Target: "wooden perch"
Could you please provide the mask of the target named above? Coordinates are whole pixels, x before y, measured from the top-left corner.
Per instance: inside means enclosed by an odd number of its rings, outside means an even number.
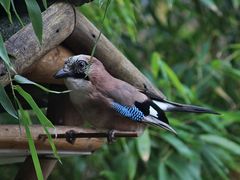
[[[74,18],[75,13],[73,8],[70,4],[61,2],[60,3],[56,3],[49,7],[46,11],[42,13],[43,17],[43,40],[42,45],[40,45],[35,35],[31,24],[29,24],[15,34],[5,42],[5,45],[9,54],[10,54],[13,60],[14,67],[19,74],[21,74],[29,70],[33,64],[37,62],[40,58],[53,48],[57,46],[67,38],[72,32],[74,27],[75,21],[75,16]],[[9,78],[5,75],[0,77],[0,83],[6,86],[9,82]],[[0,74],[4,71],[1,67]]]
[[[0,125],[0,156],[25,156],[30,154],[28,146],[28,142],[27,137],[25,131],[23,127],[21,127],[21,133],[18,125]],[[65,138],[53,138],[55,144],[59,154],[62,155],[87,154],[92,152],[100,148],[106,141],[102,138],[77,138],[73,144],[67,142]],[[52,151],[49,143],[47,139],[39,137],[39,135],[45,135],[44,131],[42,127],[38,125],[33,125],[30,129],[39,155],[47,155],[52,156]],[[97,131],[89,129],[84,129],[76,127],[68,126],[55,126],[57,130],[49,129],[51,134],[64,134],[68,131],[73,130],[77,132],[86,133],[92,133]]]
[[[114,76],[118,78],[128,82],[133,85],[141,89],[146,88],[143,86],[146,86],[148,90],[161,96],[164,97],[164,96],[159,90],[155,88],[147,78],[127,59],[103,34],[101,37],[97,45],[95,56],[101,61],[102,61],[108,71]],[[74,30],[70,37],[65,40],[65,45],[75,53],[78,54],[82,53],[83,54],[91,54],[92,49],[97,38],[99,34],[99,30],[82,14],[80,12],[76,12],[76,22]]]

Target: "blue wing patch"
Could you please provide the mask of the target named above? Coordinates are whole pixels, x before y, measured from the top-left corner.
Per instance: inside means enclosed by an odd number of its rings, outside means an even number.
[[[115,110],[122,115],[132,120],[137,121],[142,121],[144,119],[144,115],[142,111],[140,111],[137,107],[133,106],[134,107],[125,106],[115,102],[113,102],[112,105],[113,109]]]

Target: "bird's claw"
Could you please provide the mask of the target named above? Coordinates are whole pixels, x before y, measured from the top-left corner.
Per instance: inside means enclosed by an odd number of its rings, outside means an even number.
[[[108,133],[107,140],[109,144],[113,143],[116,139],[115,135],[116,131],[117,130],[110,130]]]
[[[76,133],[74,130],[70,130],[66,132],[66,141],[72,144],[74,144],[74,143],[76,139],[76,135],[75,137]]]

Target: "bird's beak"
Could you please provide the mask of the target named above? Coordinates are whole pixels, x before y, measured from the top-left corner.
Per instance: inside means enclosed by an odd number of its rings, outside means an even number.
[[[54,76],[54,78],[58,79],[62,78],[71,77],[73,76],[72,72],[62,69],[60,69]]]

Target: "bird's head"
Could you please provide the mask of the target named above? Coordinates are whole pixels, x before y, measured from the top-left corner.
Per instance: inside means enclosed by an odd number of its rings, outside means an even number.
[[[75,56],[72,56],[68,58],[65,62],[64,67],[57,72],[57,73],[53,76],[58,79],[63,78],[73,78],[84,79],[88,78],[88,72],[90,67],[92,63],[91,56],[85,55],[79,55]]]

